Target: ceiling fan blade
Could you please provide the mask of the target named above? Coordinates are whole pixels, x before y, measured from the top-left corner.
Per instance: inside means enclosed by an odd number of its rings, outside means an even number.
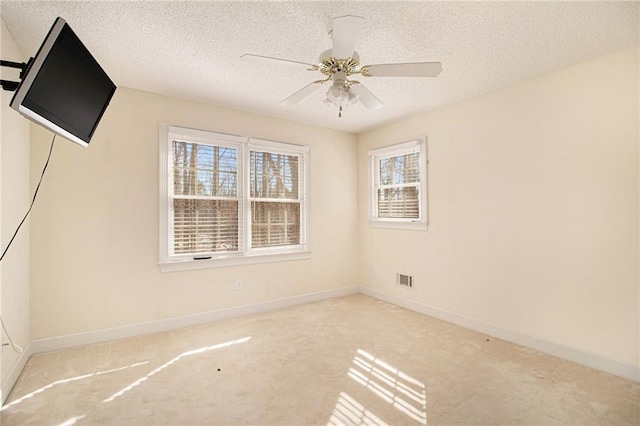
[[[272,64],[277,63],[298,66],[303,66],[309,68],[313,68],[317,65],[295,61],[283,59],[251,54],[243,54],[240,58],[244,60],[249,60],[257,63]]]
[[[359,102],[368,109],[372,109],[374,110],[383,107],[383,103],[364,86],[361,84],[352,84],[349,88],[349,90],[354,92],[358,97]]]
[[[361,34],[364,23],[364,18],[351,15],[338,17],[333,20],[333,29],[332,33],[333,45],[332,53],[334,58],[340,59],[344,59],[352,57],[357,40]]]
[[[293,105],[297,103],[309,95],[317,90],[321,85],[317,82],[312,82],[280,102],[280,105],[288,106]]]
[[[397,77],[401,76],[408,77],[436,77],[442,72],[442,65],[438,62],[421,62],[419,63],[409,63],[387,64],[371,65],[363,66],[362,69],[368,71],[362,75],[365,75],[374,77],[387,76]]]

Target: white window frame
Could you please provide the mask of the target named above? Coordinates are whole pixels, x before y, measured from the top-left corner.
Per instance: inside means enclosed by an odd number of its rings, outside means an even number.
[[[165,272],[242,265],[247,264],[297,260],[310,258],[309,237],[309,147],[241,136],[230,135],[164,124],[160,125],[159,136],[159,264],[161,272]],[[193,254],[183,255],[170,254],[170,250],[173,233],[171,227],[173,222],[171,214],[172,199],[170,193],[173,183],[171,155],[171,147],[173,139],[181,139],[196,143],[229,147],[238,150],[238,162],[237,179],[239,204],[238,208],[239,222],[238,251],[231,253],[208,253],[200,257],[211,258],[195,260]],[[300,156],[298,179],[300,210],[300,243],[295,245],[251,248],[251,210],[249,168],[250,150],[256,150]]]
[[[369,214],[369,223],[371,227],[410,230],[427,230],[428,220],[427,168],[428,164],[426,138],[409,141],[368,151],[369,184],[368,188]],[[419,165],[420,169],[418,189],[419,218],[389,218],[377,216],[377,191],[380,187],[379,180],[379,163],[381,159],[409,154],[419,152]]]
[[[303,153],[299,148],[292,149],[293,145],[260,139],[252,138],[247,145],[245,152],[246,158],[244,162],[247,166],[247,176],[249,176],[250,153],[252,150],[259,151],[265,151],[277,154],[299,156],[303,160],[298,162],[298,197],[295,201],[300,203],[300,245],[307,246],[307,233],[302,231],[308,229],[308,215],[307,198],[308,190],[306,186],[308,165],[308,147]],[[293,249],[297,251],[296,246],[274,246],[270,247],[249,248],[250,255],[268,255],[276,253],[289,252]],[[246,210],[250,210],[253,199],[250,195],[250,179],[245,179],[245,201],[247,206]],[[247,229],[246,236],[251,241],[252,233],[249,213],[245,218],[248,222],[244,223]],[[279,200],[277,201],[290,202],[295,200]],[[250,246],[250,242],[246,243]]]

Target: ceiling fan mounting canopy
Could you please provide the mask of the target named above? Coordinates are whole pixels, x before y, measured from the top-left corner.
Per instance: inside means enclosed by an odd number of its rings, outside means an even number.
[[[443,71],[440,62],[426,62],[371,65],[360,66],[360,56],[354,49],[364,24],[365,18],[349,15],[334,19],[331,34],[334,47],[323,52],[319,56],[317,64],[310,64],[302,62],[250,54],[244,54],[240,58],[263,62],[276,62],[299,66],[305,66],[310,71],[320,71],[327,78],[314,81],[280,102],[281,105],[294,105],[317,90],[319,86],[332,80],[331,86],[326,93],[325,104],[339,106],[339,117],[342,117],[342,108],[359,102],[368,109],[377,109],[383,106],[382,102],[359,82],[348,78],[353,75],[359,74],[365,77],[436,77]]]

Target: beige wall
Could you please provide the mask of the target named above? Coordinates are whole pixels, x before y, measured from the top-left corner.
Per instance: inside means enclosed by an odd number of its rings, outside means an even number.
[[[640,224],[638,105],[638,49],[634,49],[598,59],[356,136],[301,124],[120,88],[88,150],[59,138],[31,224],[31,334],[37,339],[159,320],[360,284],[520,333],[632,365],[638,365],[640,279],[638,271]],[[158,123],[163,123],[311,145],[312,260],[160,274],[158,267]],[[430,225],[427,232],[372,229],[367,224],[367,150],[424,136],[428,136]],[[31,180],[35,181],[46,156],[51,134],[32,125]],[[396,271],[415,275],[416,288],[409,292],[394,285]],[[244,280],[244,291],[233,289],[236,278]]]
[[[356,139],[353,135],[119,87],[88,149],[61,139],[57,140],[49,171],[32,218],[31,260],[32,294],[32,336],[37,339],[176,317],[357,285],[357,204]],[[308,260],[181,272],[159,273],[158,264],[158,130],[160,122],[182,126],[293,143],[310,145],[311,229],[312,258]],[[39,170],[48,150],[51,133],[34,126],[32,130],[32,179]],[[234,290],[237,277],[243,280],[244,290]]]
[[[30,198],[29,170],[30,138],[28,121],[8,106],[14,93],[2,90],[0,97],[0,130],[0,250],[4,250],[29,206]],[[0,276],[0,311],[14,342],[26,348],[30,341],[29,280],[29,223],[27,220],[1,263]],[[20,51],[4,23],[0,19],[1,43],[1,59],[19,62],[26,59]],[[3,384],[18,360],[18,355],[8,347],[2,347],[1,377]],[[19,70],[2,67],[0,72],[3,79],[18,81]],[[3,342],[7,341],[3,333]]]
[[[639,274],[638,269],[639,213],[638,48],[601,58],[457,104],[407,119],[358,136],[360,278],[362,285],[526,335],[550,341],[631,365],[638,363]],[[429,228],[427,232],[372,229],[367,222],[367,150],[424,136],[428,136],[429,166]],[[407,290],[394,285],[396,272],[414,274],[415,290]]]

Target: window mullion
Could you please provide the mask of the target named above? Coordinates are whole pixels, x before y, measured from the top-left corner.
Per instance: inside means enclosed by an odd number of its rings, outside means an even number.
[[[251,214],[250,183],[251,185],[250,177],[250,149],[247,143],[242,146],[242,172],[241,174],[243,178],[242,189],[243,194],[242,197],[243,206],[242,211],[242,221],[243,225],[242,230],[242,242],[243,240],[242,249],[243,255],[250,253],[251,247],[252,232],[251,225]]]
[[[250,201],[255,202],[260,202],[281,203],[300,203],[301,201],[300,199],[280,198],[261,198],[263,197],[255,198],[249,197]]]
[[[170,200],[178,199],[197,200],[230,200],[234,201],[240,199],[240,197],[236,197],[214,196],[209,196],[187,195],[169,195]]]
[[[380,185],[375,188],[376,189],[389,189],[404,188],[411,187],[420,188],[420,183],[418,182],[413,182],[409,183],[397,184],[384,185]]]

